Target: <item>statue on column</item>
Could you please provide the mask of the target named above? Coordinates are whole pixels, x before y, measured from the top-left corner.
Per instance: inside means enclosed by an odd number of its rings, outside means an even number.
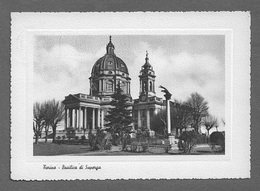
[[[166,100],[170,100],[172,95],[166,88],[160,85],[159,88],[162,88],[164,90],[160,90],[165,93],[164,98],[165,96]]]
[[[166,123],[167,125],[168,137],[171,133],[171,127],[170,112],[170,102],[169,100],[171,99],[171,95],[172,95],[166,88],[160,85],[159,88],[161,88],[164,90],[160,90],[165,93],[164,97],[166,98],[166,106],[167,120],[166,119],[167,123]]]

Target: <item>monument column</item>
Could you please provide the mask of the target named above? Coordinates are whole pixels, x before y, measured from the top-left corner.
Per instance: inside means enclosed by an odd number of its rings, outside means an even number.
[[[168,98],[166,101],[167,106],[166,104],[167,116],[167,124],[168,134],[171,134],[171,126],[170,111],[170,102]]]

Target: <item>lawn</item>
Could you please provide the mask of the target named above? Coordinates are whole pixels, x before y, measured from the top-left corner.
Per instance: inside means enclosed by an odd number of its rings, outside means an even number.
[[[85,145],[72,145],[64,144],[46,143],[41,143],[41,142],[38,144],[33,144],[33,152],[34,156],[44,156],[57,155],[74,154],[79,153],[83,153],[87,152],[88,149],[89,151],[89,146]]]
[[[34,144],[33,146],[34,152],[34,156],[49,156],[60,155],[81,156],[106,156],[127,155],[214,155],[225,154],[222,152],[212,152],[206,147],[205,146],[203,150],[200,146],[200,149],[195,149],[194,152],[193,152],[189,154],[185,153],[172,153],[170,150],[168,154],[164,152],[163,148],[158,147],[154,148],[149,148],[147,152],[142,152],[138,153],[123,151],[114,151],[114,152],[109,150],[97,151],[91,151],[89,146],[87,145],[79,145],[81,144],[75,145],[64,144],[48,143],[44,143],[40,142],[39,144]]]

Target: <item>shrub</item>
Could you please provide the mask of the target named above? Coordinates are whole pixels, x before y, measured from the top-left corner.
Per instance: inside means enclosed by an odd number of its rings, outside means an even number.
[[[136,142],[132,142],[131,145],[131,152],[136,152],[137,151],[137,147],[138,143]]]
[[[186,153],[190,153],[194,145],[198,143],[200,141],[201,137],[201,136],[198,132],[192,131],[185,131],[180,135],[179,140],[179,144],[178,142],[179,149],[184,151]]]
[[[81,140],[86,140],[86,136],[84,135],[82,135],[81,138]]]
[[[89,144],[92,150],[103,150],[105,147],[106,141],[105,137],[106,135],[103,130],[97,129],[97,133],[95,134],[92,133],[92,130],[89,131]]]
[[[168,139],[166,140],[165,141],[164,145],[165,153],[169,153],[167,152],[171,149],[171,145],[169,140]]]
[[[142,151],[142,152],[146,152],[149,146],[147,142],[143,142],[145,143],[141,143]]]
[[[221,132],[213,132],[212,134],[211,132],[210,138],[210,142],[213,146],[216,145],[220,145],[222,148],[224,152],[225,148],[225,137],[223,133]]]
[[[149,137],[149,129],[145,127],[142,127],[137,129],[136,137],[138,141],[143,141],[141,142],[146,141],[147,141],[147,140]]]
[[[111,150],[112,144],[113,143],[109,142],[105,144],[104,149],[107,150]]]
[[[56,139],[59,140],[62,138],[59,136],[57,136]]]
[[[129,133],[124,133],[122,137],[122,150],[125,150],[127,145],[130,144],[131,144],[131,137]]]
[[[65,140],[66,138],[66,136],[64,134],[62,137],[62,140]]]
[[[78,140],[80,138],[77,136],[75,136],[75,140]]]
[[[111,136],[112,136],[112,140],[111,141],[112,145],[117,146],[120,144],[120,135],[119,137],[118,133],[112,133]]]
[[[72,127],[70,127],[65,130],[67,131],[66,134],[67,137],[70,141],[70,139],[75,137],[75,129]]]

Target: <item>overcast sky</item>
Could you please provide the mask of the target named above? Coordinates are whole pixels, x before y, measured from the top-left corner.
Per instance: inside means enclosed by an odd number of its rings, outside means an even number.
[[[156,79],[155,83],[157,97],[164,97],[158,86],[163,84],[172,94],[172,99],[176,99],[184,101],[189,97],[192,92],[198,92],[208,101],[210,113],[218,117],[219,121],[226,116],[224,108],[225,104],[225,94],[224,90],[225,80],[225,39],[224,35],[203,35],[197,36],[185,35],[124,35],[112,35],[112,41],[115,47],[115,54],[125,62],[128,68],[131,79],[131,94],[134,99],[138,98],[139,92],[139,73],[142,65],[144,64],[146,51],[148,51],[150,63],[153,67],[156,75]],[[109,36],[82,36],[35,36],[34,59],[34,101],[41,101],[54,98],[62,100],[69,94],[84,93],[89,94],[89,79],[92,67],[97,59],[103,56],[106,52],[106,46],[109,40]]]

